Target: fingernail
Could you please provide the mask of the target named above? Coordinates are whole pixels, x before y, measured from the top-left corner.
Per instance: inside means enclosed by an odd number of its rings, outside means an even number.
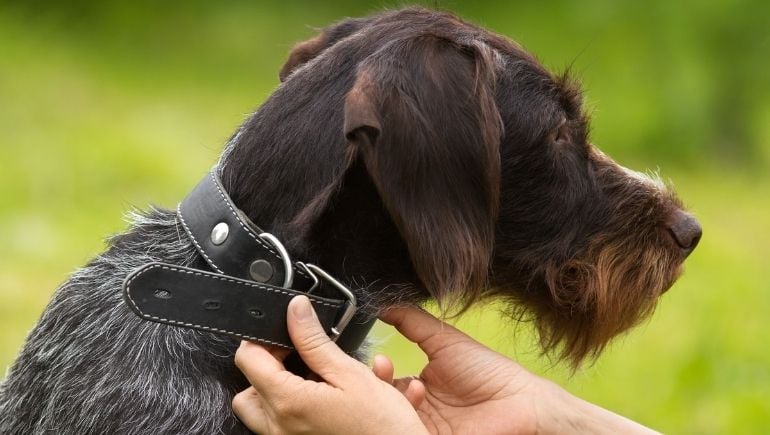
[[[298,320],[303,321],[307,320],[313,317],[314,312],[310,301],[307,297],[303,296],[298,296],[294,298],[294,302],[292,305],[292,310],[295,316]]]

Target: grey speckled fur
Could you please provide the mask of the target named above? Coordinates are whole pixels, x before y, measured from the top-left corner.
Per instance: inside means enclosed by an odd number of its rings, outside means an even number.
[[[75,434],[200,434],[237,433],[244,430],[229,408],[233,394],[244,387],[244,381],[231,362],[237,341],[209,334],[142,321],[124,305],[121,294],[121,282],[134,268],[151,261],[162,261],[180,265],[197,265],[198,255],[179,225],[175,213],[165,210],[153,209],[146,213],[132,213],[130,231],[111,239],[109,249],[77,272],[59,288],[38,323],[31,332],[21,353],[0,387],[0,434],[70,433]]]

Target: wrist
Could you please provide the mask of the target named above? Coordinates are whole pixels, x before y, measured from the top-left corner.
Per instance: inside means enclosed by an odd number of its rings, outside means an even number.
[[[574,399],[580,403],[577,405],[580,412],[580,418],[574,427],[586,433],[609,434],[625,433],[628,434],[659,434],[659,432],[653,430],[620,415],[578,398]]]
[[[580,422],[582,413],[581,409],[583,405],[578,398],[571,395],[565,390],[556,384],[546,380],[540,380],[532,396],[535,410],[535,430],[532,432],[539,435],[545,435],[565,433],[576,433],[576,428],[575,423]]]
[[[558,385],[546,381],[549,393],[541,396],[545,400],[540,403],[537,422],[537,434],[569,433],[611,434],[623,433],[628,434],[656,434],[660,433],[631,420],[572,395]]]

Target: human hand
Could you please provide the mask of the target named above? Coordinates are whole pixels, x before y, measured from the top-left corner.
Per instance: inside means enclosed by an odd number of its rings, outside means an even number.
[[[399,383],[404,395],[390,384],[379,379],[368,367],[347,355],[329,339],[319,322],[307,297],[299,296],[290,301],[287,318],[289,334],[301,358],[323,381],[319,382],[304,379],[286,370],[281,361],[288,352],[284,350],[269,350],[261,345],[243,341],[235,356],[235,363],[253,386],[234,396],[233,411],[250,430],[263,434],[335,434],[344,433],[367,434],[416,434],[427,433],[414,409],[425,394],[419,381]],[[380,376],[387,376],[385,372],[378,370]],[[416,401],[410,404],[409,397]]]
[[[416,408],[421,420],[432,433],[535,433],[537,428],[538,398],[534,393],[543,394],[548,391],[539,384],[540,379],[531,374],[518,364],[480,344],[465,334],[418,308],[396,308],[389,311],[382,317],[383,321],[392,325],[409,340],[417,344],[428,357],[428,362],[418,378],[425,384],[426,396]],[[393,379],[383,378],[391,382],[398,388],[405,391],[412,378]]]
[[[467,335],[418,308],[393,308],[380,319],[394,326],[402,334],[421,348],[429,360],[419,376],[424,385],[424,389],[414,387],[414,378],[392,379],[393,367],[389,360],[375,362],[374,372],[382,379],[393,384],[413,402],[421,420],[431,433],[481,434],[546,433],[656,433],[646,427],[573,396],[555,384],[531,373],[515,362],[477,342]]]

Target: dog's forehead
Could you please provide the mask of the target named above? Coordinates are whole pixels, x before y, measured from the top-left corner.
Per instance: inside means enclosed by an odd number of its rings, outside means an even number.
[[[523,86],[528,95],[539,97],[547,113],[542,114],[546,124],[558,123],[563,117],[573,121],[569,126],[575,130],[574,136],[586,142],[587,127],[589,115],[584,111],[581,83],[568,71],[560,74],[555,74],[543,65],[536,56],[528,51],[518,42],[455,16],[444,12],[433,15],[431,19],[437,27],[453,37],[464,41],[473,40],[486,45],[491,49],[498,77],[509,84],[518,84]],[[396,25],[404,25],[401,16],[395,15],[389,19]],[[418,22],[425,17],[419,17]]]
[[[579,83],[567,74],[555,75],[542,65],[537,58],[513,40],[466,21],[450,13],[419,8],[408,8],[403,10],[385,12],[367,17],[347,19],[325,28],[321,35],[325,40],[321,52],[304,66],[312,69],[318,61],[330,59],[331,67],[341,66],[339,59],[347,58],[351,65],[360,65],[368,57],[396,41],[428,35],[455,42],[459,47],[470,44],[481,44],[489,48],[495,67],[495,73],[498,83],[498,104],[501,115],[513,124],[525,121],[528,134],[540,137],[557,127],[561,120],[566,118],[573,122],[568,125],[573,131],[571,138],[583,143],[587,142],[588,116],[584,113]]]

